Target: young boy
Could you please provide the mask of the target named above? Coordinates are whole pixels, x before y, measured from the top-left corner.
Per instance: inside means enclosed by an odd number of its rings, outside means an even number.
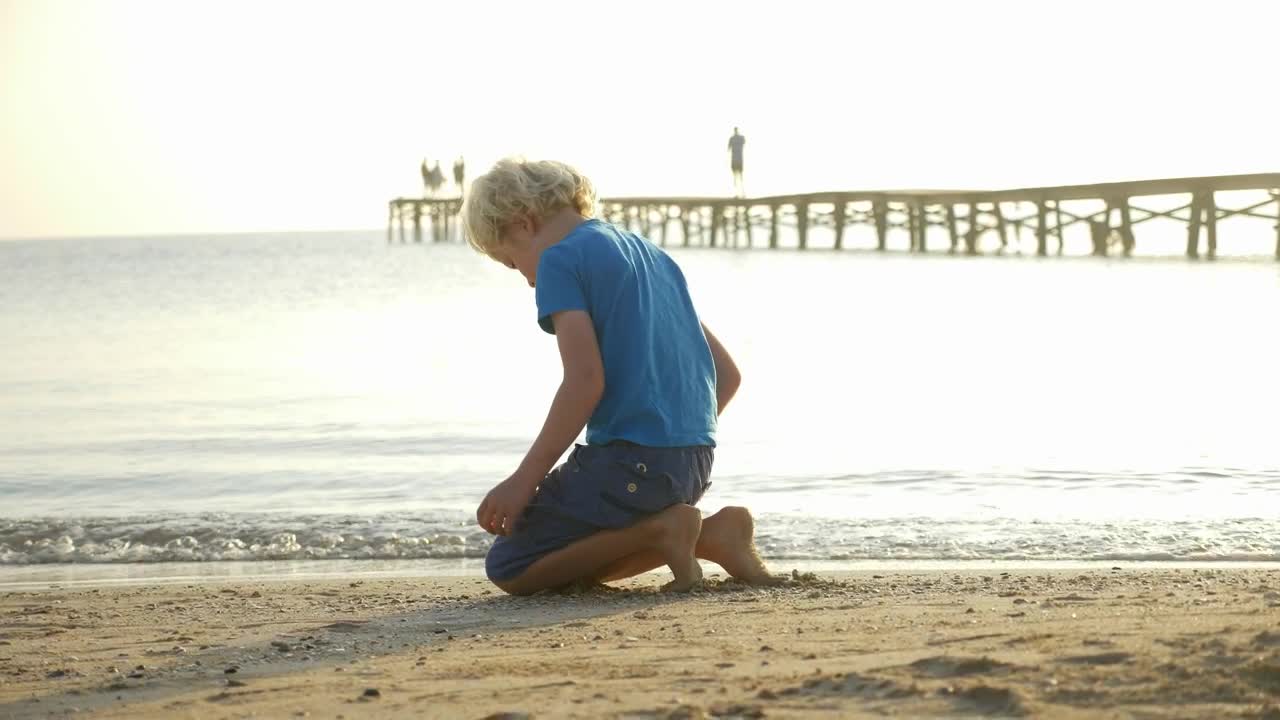
[[[681,270],[668,255],[643,237],[595,219],[595,190],[588,179],[562,162],[504,159],[472,184],[462,212],[466,235],[472,247],[521,274],[535,290],[538,324],[557,339],[564,375],[542,429],[517,470],[488,493],[476,512],[479,525],[497,537],[486,558],[487,575],[500,589],[513,594],[528,594],[578,581],[608,581],[632,576],[666,564],[675,577],[664,589],[686,592],[702,581],[698,557],[716,562],[737,579],[755,583],[774,583],[754,548],[752,515],[743,507],[727,507],[704,520],[695,505],[709,485],[717,420],[741,381],[733,360],[697,317]],[[551,468],[586,426],[586,444],[577,446],[563,465]]]

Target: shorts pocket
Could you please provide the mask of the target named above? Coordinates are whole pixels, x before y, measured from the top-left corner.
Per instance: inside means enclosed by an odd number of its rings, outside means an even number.
[[[696,504],[705,488],[705,472],[700,472],[693,459],[673,450],[616,446],[579,446],[571,458],[570,471],[564,475],[564,491],[569,504],[601,528],[623,528],[678,503]]]
[[[673,478],[669,473],[656,471],[648,467],[644,461],[614,460],[613,469],[604,480],[600,492],[603,503],[632,516],[631,521],[635,520],[637,515],[650,515],[661,511],[681,501],[680,494],[675,491]]]

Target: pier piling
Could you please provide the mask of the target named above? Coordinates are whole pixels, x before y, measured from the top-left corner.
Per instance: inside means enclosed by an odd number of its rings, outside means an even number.
[[[1211,260],[1216,259],[1217,245],[1217,223],[1218,215],[1215,194],[1211,189],[1205,195],[1205,204],[1204,208],[1205,214],[1206,233],[1207,245],[1207,258]]]
[[[873,215],[877,241],[876,249],[879,251],[885,251],[887,247],[888,211],[888,206],[886,201],[876,199],[873,203]]]
[[[1061,256],[1064,251],[1064,243],[1065,243],[1063,231],[1065,227],[1063,221],[1060,201],[1053,201],[1053,207],[1055,219],[1055,229],[1054,233],[1057,239],[1057,255]]]
[[[1002,252],[1008,248],[1008,232],[1006,220],[1000,202],[995,202],[993,208],[997,225],[997,229],[1000,240],[1000,247]]]
[[[928,225],[928,218],[926,209],[922,203],[914,203],[911,208],[916,219],[915,224],[915,234],[914,241],[909,249],[914,252],[923,252],[925,247]]]
[[[971,201],[968,205],[969,210],[968,219],[968,226],[965,238],[965,251],[967,255],[974,255],[978,254],[978,242],[981,230],[981,224],[980,213],[978,203]]]
[[[1275,256],[1277,260],[1280,260],[1280,189],[1271,190],[1272,195],[1276,198],[1277,211],[1277,221],[1275,226],[1277,238],[1276,239]]]
[[[1042,257],[1047,256],[1047,238],[1048,234],[1046,204],[1045,200],[1038,200],[1036,204],[1037,216],[1036,236],[1037,240],[1037,248],[1036,255]]]
[[[807,202],[799,202],[795,204],[795,210],[797,215],[798,249],[806,249],[808,244],[809,206]]]
[[[946,205],[946,222],[950,240],[949,253],[954,254],[959,243],[955,205],[950,203]]]
[[[1199,257],[1199,239],[1202,220],[1202,207],[1203,199],[1201,193],[1195,192],[1192,196],[1189,210],[1188,229],[1188,234],[1185,253],[1188,258],[1195,259]]]
[[[842,249],[845,225],[846,203],[842,201],[836,201],[833,207],[833,219],[835,236],[834,245],[835,249]]]
[[[1135,237],[1132,227],[1129,198],[1125,197],[1119,206],[1121,217],[1121,237],[1123,253],[1125,257],[1131,257],[1135,244]]]

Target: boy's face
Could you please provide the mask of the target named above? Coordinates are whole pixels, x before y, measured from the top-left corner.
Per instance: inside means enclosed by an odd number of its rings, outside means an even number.
[[[536,227],[528,218],[523,218],[506,226],[500,238],[500,249],[494,253],[494,259],[509,268],[519,271],[527,281],[530,288],[535,286],[537,266],[540,254],[535,242]]]

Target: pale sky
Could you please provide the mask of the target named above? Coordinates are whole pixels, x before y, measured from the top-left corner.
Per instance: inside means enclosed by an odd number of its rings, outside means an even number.
[[[388,198],[422,192],[417,166],[424,156],[440,160],[447,177],[454,157],[465,154],[472,178],[504,153],[563,159],[582,167],[606,195],[727,194],[731,189],[725,143],[735,124],[745,133],[748,194],[911,187],[996,187],[1280,170],[1276,30],[1280,25],[1280,2],[1048,2],[719,2],[659,0],[640,2],[306,2],[171,0],[0,0],[0,237],[308,230],[382,227]]]

